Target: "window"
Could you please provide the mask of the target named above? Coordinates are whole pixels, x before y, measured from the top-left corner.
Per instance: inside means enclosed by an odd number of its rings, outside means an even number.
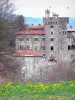
[[[50,24],[50,22],[47,23]]]
[[[65,32],[63,30],[63,36]]]
[[[33,39],[36,41],[38,41],[38,38]]]
[[[45,41],[45,37],[44,38],[43,36],[42,41]]]
[[[68,50],[72,49],[71,48],[69,44],[68,46]]]
[[[53,54],[51,54],[51,58],[53,58]]]
[[[73,50],[75,50],[75,45],[72,45],[71,48]]]
[[[29,41],[29,38],[26,38],[27,41]]]
[[[43,54],[43,58],[45,58],[45,54]]]
[[[26,45],[26,48],[27,50],[30,49],[30,45]]]
[[[75,42],[75,39],[73,39],[73,42]]]
[[[51,32],[51,35],[53,35],[53,32]]]
[[[46,21],[45,26],[47,23]]]
[[[19,37],[19,40],[22,41],[23,39],[23,37]]]
[[[35,45],[35,51],[39,50],[38,49],[37,45],[36,47]]]
[[[45,46],[42,46],[42,50],[45,50]]]
[[[52,39],[51,37],[51,41],[54,41],[53,37]]]
[[[53,46],[51,46],[51,51],[54,50]]]
[[[20,45],[20,50],[22,50],[23,49],[23,45]]]
[[[51,54],[49,60],[47,61],[54,61],[54,56],[55,55]]]
[[[55,24],[55,22],[52,23]]]
[[[53,28],[53,26],[49,27],[52,28]]]
[[[65,33],[66,35],[66,30]]]

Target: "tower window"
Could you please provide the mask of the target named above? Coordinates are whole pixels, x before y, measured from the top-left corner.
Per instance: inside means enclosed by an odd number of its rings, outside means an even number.
[[[51,35],[53,35],[53,32],[51,32]]]
[[[50,27],[53,28],[53,26]]]
[[[63,30],[63,36],[65,32]]]
[[[50,22],[47,23],[50,24]]]
[[[68,50],[72,49],[71,48],[69,44],[68,46]]]
[[[66,35],[66,30],[65,33]]]
[[[51,37],[51,41],[54,41],[53,37],[52,39]]]
[[[75,50],[75,45],[72,45],[71,48],[73,50]]]
[[[55,47],[51,46],[51,51],[55,49],[53,48]]]
[[[47,23],[48,22],[44,23],[47,24]]]

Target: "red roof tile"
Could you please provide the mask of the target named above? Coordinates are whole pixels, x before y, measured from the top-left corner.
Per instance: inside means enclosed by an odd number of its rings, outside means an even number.
[[[40,25],[36,26],[32,25],[27,27],[30,28],[35,28],[33,29],[41,28],[39,29],[44,28],[44,25]]]
[[[36,35],[37,34],[42,35],[40,34],[45,34],[44,31],[45,30],[31,30],[27,31],[23,31],[15,33],[16,34],[32,34]]]
[[[36,51],[28,50],[17,50],[14,55],[15,56],[42,56],[41,50],[40,52]]]
[[[36,26],[32,25],[31,26],[27,26],[26,30],[25,31],[21,31],[14,34],[35,34],[33,35],[37,34],[42,35],[40,34],[45,34],[44,31],[44,25],[40,25]],[[35,30],[29,30],[31,29],[37,29]],[[42,29],[43,27],[43,31]],[[39,29],[39,30],[38,31],[38,29]]]

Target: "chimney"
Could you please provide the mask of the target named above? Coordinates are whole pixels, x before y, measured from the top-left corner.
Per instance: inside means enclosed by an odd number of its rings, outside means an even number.
[[[50,10],[46,9],[48,10],[45,10],[45,17],[48,18],[50,17]]]
[[[72,26],[69,27],[72,28]]]
[[[41,24],[37,24],[40,26],[41,26]]]
[[[34,24],[31,25],[34,26]]]

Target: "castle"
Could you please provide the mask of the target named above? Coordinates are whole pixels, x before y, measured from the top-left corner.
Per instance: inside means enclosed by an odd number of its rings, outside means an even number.
[[[23,72],[25,68],[25,70],[26,70],[25,75],[27,75],[26,73],[29,72],[29,73],[33,71],[34,70],[36,65],[43,59],[46,59],[48,61],[52,61],[67,60],[71,61],[72,60],[75,58],[75,29],[70,26],[70,28],[66,28],[66,27],[69,22],[69,18],[67,17],[59,17],[59,15],[55,13],[54,12],[52,17],[50,17],[50,10],[47,9],[45,12],[45,17],[43,19],[43,25],[40,24],[36,26],[32,24],[33,25],[27,25],[26,29],[23,31],[15,33],[16,35],[16,39],[15,41],[16,45],[16,49],[15,56],[19,59],[21,59],[23,68]]]

